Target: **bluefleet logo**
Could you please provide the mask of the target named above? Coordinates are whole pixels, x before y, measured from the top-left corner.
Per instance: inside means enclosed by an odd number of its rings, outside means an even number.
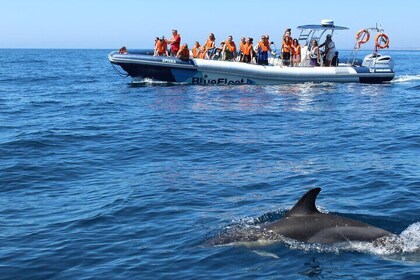
[[[248,84],[252,85],[256,84],[255,82],[249,79],[246,79],[242,78],[238,80],[231,80],[227,78],[225,78],[207,79],[207,75],[206,74],[203,78],[201,77],[193,77],[192,80],[192,84],[195,85],[231,85]]]

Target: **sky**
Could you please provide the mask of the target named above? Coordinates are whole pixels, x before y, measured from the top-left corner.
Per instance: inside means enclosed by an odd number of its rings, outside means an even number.
[[[239,42],[240,36],[251,37],[258,40],[262,34],[269,34],[272,41],[279,45],[284,31],[287,27],[292,28],[292,37],[297,37],[299,33],[296,26],[310,24],[319,24],[322,19],[333,19],[336,25],[345,26],[350,30],[335,33],[334,40],[338,49],[352,49],[355,43],[355,34],[361,29],[374,26],[378,22],[390,38],[390,49],[420,49],[419,22],[420,0],[383,1],[373,0],[328,0],[310,1],[304,0],[294,1],[230,0],[192,1],[188,0],[176,1],[161,0],[157,1],[127,0],[123,1],[97,0],[0,0],[0,48],[78,48],[117,49],[124,45],[129,49],[152,48],[156,36],[171,37],[171,30],[176,28],[181,35],[182,42],[191,45],[196,41],[204,43],[210,32],[215,33],[217,43],[227,39],[227,35],[233,35],[235,41]],[[372,38],[369,46],[373,48]]]

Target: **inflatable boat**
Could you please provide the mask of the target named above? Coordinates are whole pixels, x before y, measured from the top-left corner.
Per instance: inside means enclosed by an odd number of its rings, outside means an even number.
[[[226,61],[210,59],[197,59],[193,58],[182,60],[174,57],[160,56],[153,56],[153,50],[131,51],[121,53],[117,51],[111,52],[108,56],[110,62],[122,68],[128,75],[137,80],[150,79],[165,82],[198,85],[241,85],[245,84],[260,85],[269,85],[287,83],[316,82],[347,82],[370,83],[381,83],[390,81],[395,77],[393,59],[387,55],[382,55],[377,51],[382,48],[388,47],[389,40],[382,30],[375,28],[379,33],[375,40],[375,49],[373,53],[365,56],[362,62],[357,63],[357,53],[361,45],[367,42],[370,36],[369,29],[363,29],[356,36],[356,43],[350,58],[347,62],[330,67],[316,67],[310,66],[309,52],[311,43],[314,39],[320,42],[328,35],[333,36],[334,31],[347,29],[349,28],[334,25],[333,21],[324,21],[319,25],[306,25],[297,27],[301,32],[298,38],[302,48],[302,59],[297,67],[284,66],[280,58],[274,56],[270,58],[269,65],[261,65],[232,61]]]

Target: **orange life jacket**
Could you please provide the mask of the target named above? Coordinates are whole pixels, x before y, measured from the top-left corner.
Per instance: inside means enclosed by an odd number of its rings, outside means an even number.
[[[258,43],[258,45],[262,52],[267,52],[270,48],[269,46],[269,42],[267,41],[262,41],[261,39]]]
[[[214,48],[214,41],[213,41],[209,39],[208,39],[205,44],[205,49],[207,50],[213,48]]]
[[[287,42],[284,40],[282,44],[283,52],[290,53],[292,49],[292,41],[290,40]]]
[[[187,47],[183,47],[183,45],[180,49],[180,58],[183,59],[188,59],[189,57],[189,49]]]
[[[243,54],[245,52],[246,44],[248,43],[244,42],[241,41],[240,46],[240,50]]]
[[[243,51],[242,49],[243,54],[248,56],[249,55],[251,54],[251,50],[253,49],[253,45],[251,44],[246,43],[244,46]]]
[[[230,52],[236,52],[236,46],[234,42],[232,41],[228,42],[230,41],[226,40],[225,43],[227,47]]]
[[[205,49],[201,49],[198,54],[198,58],[203,59],[205,59],[206,51]]]
[[[296,46],[292,45],[293,56],[294,55],[300,55],[301,53],[301,46],[299,45]]]
[[[174,35],[171,40],[172,41],[171,46],[171,51],[175,53],[177,53],[180,48],[181,39],[180,34],[176,34],[178,35]]]
[[[167,49],[167,45],[166,41],[164,41],[158,40],[156,43],[156,47],[157,53],[161,55],[166,53]]]
[[[192,49],[192,52],[193,58],[197,58],[199,54],[200,45],[199,47],[194,46]]]

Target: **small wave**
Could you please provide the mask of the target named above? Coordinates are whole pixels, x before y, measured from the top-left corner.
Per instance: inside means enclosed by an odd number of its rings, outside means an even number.
[[[407,89],[410,90],[420,90],[420,85],[415,86]]]
[[[150,78],[134,78],[132,81],[131,85],[135,87],[138,86],[150,86],[148,85],[155,86],[160,86],[179,85],[183,85],[187,83],[174,82],[170,82],[152,79]]]
[[[411,225],[406,229],[399,235],[386,236],[375,241],[371,243],[361,242],[355,242],[351,243],[348,249],[352,249],[360,252],[371,253],[376,255],[385,256],[390,256],[417,255],[420,261],[420,221]]]
[[[420,75],[401,75],[403,76],[399,76],[395,79],[390,82],[394,83],[401,83],[413,81],[417,81],[420,80]]]

